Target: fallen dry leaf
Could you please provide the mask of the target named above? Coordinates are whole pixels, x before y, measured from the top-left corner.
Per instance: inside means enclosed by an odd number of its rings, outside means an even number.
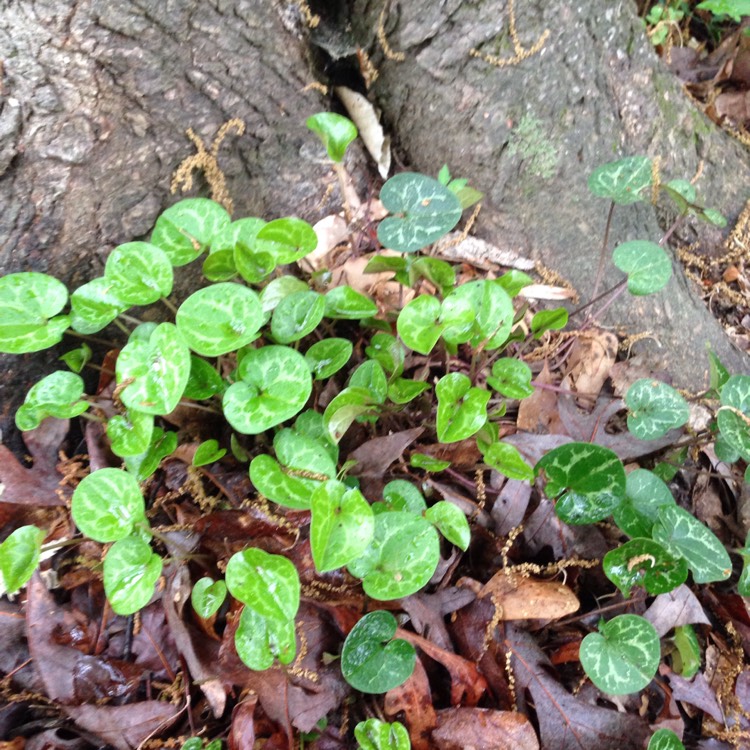
[[[400,458],[404,450],[423,433],[424,428],[417,427],[410,429],[374,438],[363,443],[347,457],[349,461],[354,460],[357,464],[350,470],[351,475],[382,477],[391,465]]]
[[[387,692],[384,701],[384,711],[387,716],[393,717],[402,712],[408,729],[413,750],[429,750],[431,746],[429,735],[437,724],[437,719],[433,704],[433,700],[428,677],[421,660],[417,658],[412,675],[401,685]]]
[[[537,386],[532,395],[520,402],[517,419],[517,428],[522,431],[534,433],[557,433],[562,431],[556,428],[559,423],[559,419],[557,415],[557,393]],[[535,379],[536,384],[547,385],[553,384],[554,379],[549,369],[547,361],[545,361],[542,370]]]
[[[495,710],[480,708],[451,708],[438,711],[438,727],[432,734],[436,750],[487,750],[494,748],[505,750],[539,750],[539,742],[533,727],[527,717],[517,712]]]
[[[602,750],[606,748],[617,748],[621,750],[642,750],[650,731],[645,718],[590,704],[570,694],[554,676],[549,661],[530,634],[511,625],[506,625],[506,643],[513,655],[512,664],[519,693],[526,690],[530,692],[540,729],[542,747],[558,750]]]
[[[529,482],[509,479],[505,482],[492,507],[491,514],[494,524],[494,532],[501,537],[507,536],[510,531],[521,524],[525,516],[531,497],[531,486]],[[495,476],[501,476],[493,470],[492,475],[494,484]]]
[[[491,597],[494,604],[500,608],[499,614],[502,620],[517,620],[528,619],[551,620],[558,619],[575,612],[579,609],[580,603],[571,589],[558,582],[526,577],[502,569],[491,578],[482,588],[479,593],[480,598]]]
[[[660,637],[666,635],[672,628],[689,624],[711,624],[701,604],[687,585],[683,584],[670,592],[658,595],[643,616],[650,621],[657,631]]]
[[[435,243],[431,255],[447,260],[467,263],[483,270],[489,270],[496,266],[512,268],[525,271],[533,270],[536,264],[532,259],[524,257],[515,249],[508,247],[501,248],[475,236],[469,236],[462,238],[462,232],[451,232]]]
[[[599,329],[590,329],[582,332],[575,340],[571,348],[562,385],[580,394],[576,400],[579,405],[587,409],[592,409],[615,360],[618,349],[618,339],[612,332]]]
[[[255,739],[255,711],[257,704],[257,696],[250,695],[235,706],[232,712],[232,720],[230,733],[228,738],[229,750],[245,750],[254,747]]]

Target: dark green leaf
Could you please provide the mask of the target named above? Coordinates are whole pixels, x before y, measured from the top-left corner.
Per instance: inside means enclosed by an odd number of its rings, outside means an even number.
[[[347,364],[351,357],[353,350],[353,344],[346,339],[338,338],[328,338],[313,344],[304,355],[315,380],[324,380],[329,378]]]
[[[603,562],[604,573],[622,592],[624,596],[628,597],[633,586],[642,585],[649,594],[657,594],[666,593],[675,589],[687,580],[688,568],[686,561],[682,558],[674,558],[660,543],[644,538],[637,538],[607,553]]]
[[[673,388],[659,381],[647,378],[636,380],[629,388],[625,396],[625,402],[629,411],[627,419],[628,430],[640,440],[651,440],[661,437],[671,429],[679,427],[689,420],[689,408],[683,397]]]
[[[626,205],[649,199],[652,182],[652,160],[647,157],[639,156],[633,156],[605,164],[594,170],[588,178],[588,188],[596,196],[609,199],[617,204]]]

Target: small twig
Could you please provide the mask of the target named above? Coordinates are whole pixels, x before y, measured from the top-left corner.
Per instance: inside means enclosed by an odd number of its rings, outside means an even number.
[[[606,223],[597,271],[595,281],[594,288],[592,294],[592,302],[589,303],[590,306],[595,301],[597,293],[603,277],[606,254],[614,209],[616,205],[614,201],[611,201]],[[581,310],[589,305],[585,305]]]

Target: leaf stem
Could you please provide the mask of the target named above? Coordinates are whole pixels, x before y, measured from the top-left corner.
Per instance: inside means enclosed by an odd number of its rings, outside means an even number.
[[[615,206],[615,202],[611,201],[606,223],[602,245],[592,296],[592,301],[582,309],[594,303],[604,273],[604,266],[612,219]]]
[[[175,316],[177,312],[177,307],[166,297],[161,297],[160,300]]]
[[[71,329],[67,329],[64,333],[79,339],[103,345],[112,348],[116,348],[119,346],[111,341],[102,339],[89,335],[80,333]]]

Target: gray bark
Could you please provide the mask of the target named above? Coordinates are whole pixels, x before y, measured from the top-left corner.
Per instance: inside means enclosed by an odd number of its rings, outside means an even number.
[[[330,209],[319,204],[331,172],[315,159],[305,117],[330,105],[318,92],[303,89],[316,78],[296,3],[261,0],[122,0],[7,2],[0,9],[1,102],[0,125],[0,273],[35,269],[59,276],[72,288],[101,272],[107,253],[117,244],[147,236],[158,214],[175,199],[168,193],[172,171],[194,149],[183,134],[189,126],[209,144],[220,125],[234,116],[246,121],[246,135],[229,138],[219,154],[238,216],[257,215],[266,218],[294,214],[314,221]],[[733,219],[747,196],[750,173],[747,152],[697,113],[649,47],[629,1],[580,0],[577,4],[517,0],[518,29],[527,47],[548,27],[552,33],[543,51],[512,67],[499,70],[469,56],[471,47],[507,48],[507,1],[423,0],[394,4],[386,25],[392,46],[407,53],[404,63],[381,60],[374,37],[382,0],[318,3],[337,17],[319,29],[343,49],[359,44],[372,52],[381,72],[373,92],[408,164],[432,174],[446,161],[454,173],[468,178],[489,197],[477,229],[482,236],[534,256],[571,279],[584,297],[591,289],[607,206],[587,193],[585,181],[590,170],[618,154],[644,153],[663,156],[665,173],[691,176],[700,158],[707,161],[699,189]],[[682,385],[699,388],[706,370],[702,341],[710,339],[730,367],[737,371],[746,365],[679,272],[665,293],[619,306],[610,321],[657,334],[668,367]],[[28,387],[54,365],[50,356],[27,355],[0,360],[0,394],[5,428]],[[532,162],[509,152],[513,128],[526,113],[537,116],[556,155],[551,177],[539,177]],[[660,237],[657,213],[648,206],[617,211],[612,240]]]
[[[407,53],[404,63],[374,57],[381,73],[373,90],[409,164],[432,174],[444,163],[488,195],[476,232],[485,239],[528,253],[570,280],[585,300],[591,295],[609,203],[590,195],[585,181],[593,168],[622,156],[641,154],[661,157],[664,176],[691,178],[702,160],[705,168],[696,186],[708,205],[721,209],[732,223],[750,196],[750,152],[715,126],[689,102],[678,82],[654,53],[630,0],[580,0],[575,3],[515,0],[517,27],[523,45],[529,49],[547,28],[551,32],[543,50],[514,66],[497,68],[469,55],[472,48],[506,58],[514,54],[508,33],[508,2],[455,0],[393,3],[385,24],[391,48]],[[733,346],[675,262],[675,277],[663,292],[646,298],[623,297],[604,320],[631,333],[650,330],[659,343],[647,342],[655,367],[665,366],[678,384],[697,391],[706,381],[708,364],[703,345],[709,340],[731,371],[748,371],[748,357]],[[631,238],[658,241],[673,219],[643,204],[615,210],[609,248]],[[550,145],[554,158],[550,176],[533,160],[512,151],[513,130],[526,114],[542,122],[541,140]],[[377,48],[374,33],[384,0],[351,0],[354,37],[363,48]],[[714,249],[721,240],[721,233],[698,222],[682,234],[685,240],[699,239]],[[616,283],[623,275],[608,263],[607,286]]]

